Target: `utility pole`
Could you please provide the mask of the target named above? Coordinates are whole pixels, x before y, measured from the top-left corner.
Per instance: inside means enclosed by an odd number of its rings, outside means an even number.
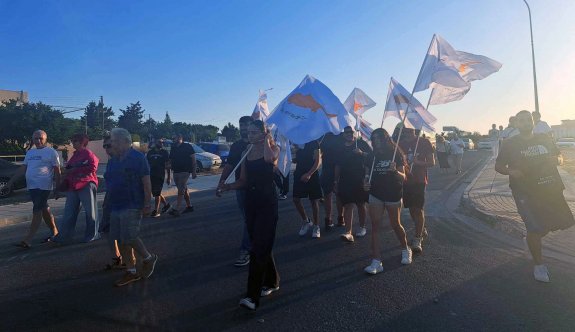
[[[535,61],[535,54],[534,50],[533,33],[532,24],[531,11],[529,5],[526,0],[523,0],[528,9],[529,17],[530,31],[531,41],[532,59],[533,73],[534,87],[535,107],[535,111],[540,114],[539,109],[538,95],[537,82],[536,72]]]
[[[102,113],[102,136],[104,136],[105,128],[105,116],[103,100],[103,96],[100,96],[100,109]]]

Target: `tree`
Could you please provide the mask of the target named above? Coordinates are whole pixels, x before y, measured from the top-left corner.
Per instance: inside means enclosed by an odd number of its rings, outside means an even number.
[[[21,148],[26,148],[31,146],[31,136],[34,131],[40,129],[44,130],[48,135],[48,142],[59,145],[68,143],[72,135],[77,132],[83,132],[83,126],[79,120],[75,119],[65,118],[61,112],[53,110],[51,106],[41,103],[25,103],[18,106],[15,100],[0,105],[0,138],[0,142],[8,143],[10,145],[15,145]]]
[[[127,130],[131,133],[140,133],[143,125],[142,120],[145,110],[143,110],[141,106],[139,101],[135,103],[132,103],[124,109],[119,110],[122,114],[118,117],[118,126]]]
[[[227,141],[230,142],[234,142],[240,139],[240,134],[239,129],[232,124],[233,123],[229,123],[225,126],[224,126],[221,132],[222,136],[225,136]]]
[[[141,129],[140,136],[144,138],[149,142],[151,141],[151,138],[158,136],[158,122],[154,120],[154,119],[150,117],[143,124],[142,131]]]
[[[191,127],[196,140],[194,141],[197,142],[207,142],[214,141],[217,137],[219,129],[218,127],[211,125],[192,124]]]
[[[172,138],[172,137],[174,133],[173,127],[173,123],[168,113],[167,111],[163,122],[158,124],[157,127],[157,136],[160,137],[168,138]]]
[[[88,131],[88,135],[91,139],[98,138],[102,137],[108,131],[115,127],[116,123],[111,117],[115,115],[111,107],[107,107],[104,105],[102,99],[97,103],[93,101],[88,104],[84,113],[84,116],[80,118],[84,124],[87,120]]]

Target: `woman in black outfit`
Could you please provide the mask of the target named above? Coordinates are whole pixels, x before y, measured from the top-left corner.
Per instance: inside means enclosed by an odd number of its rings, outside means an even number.
[[[262,121],[256,120],[248,127],[248,139],[253,146],[241,166],[241,176],[236,182],[222,186],[222,191],[246,188],[245,210],[247,227],[251,243],[248,283],[246,297],[240,300],[240,306],[254,311],[259,305],[260,296],[266,296],[279,289],[279,276],[276,269],[272,251],[278,218],[278,203],[274,180],[274,166],[276,165],[280,149],[275,145],[271,136],[266,130]]]

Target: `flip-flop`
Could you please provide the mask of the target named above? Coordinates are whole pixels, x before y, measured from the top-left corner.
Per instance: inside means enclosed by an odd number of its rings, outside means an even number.
[[[16,244],[14,244],[15,246],[26,249],[32,248],[31,247],[27,242],[23,241],[20,242]]]

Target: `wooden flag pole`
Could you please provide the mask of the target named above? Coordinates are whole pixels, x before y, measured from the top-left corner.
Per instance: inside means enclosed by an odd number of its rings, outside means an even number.
[[[231,178],[235,173],[238,168],[246,158],[249,153],[252,149],[253,148],[253,144],[250,144],[246,151],[238,163],[234,168],[230,174],[228,176],[224,182],[224,184],[228,184],[228,183]]]

